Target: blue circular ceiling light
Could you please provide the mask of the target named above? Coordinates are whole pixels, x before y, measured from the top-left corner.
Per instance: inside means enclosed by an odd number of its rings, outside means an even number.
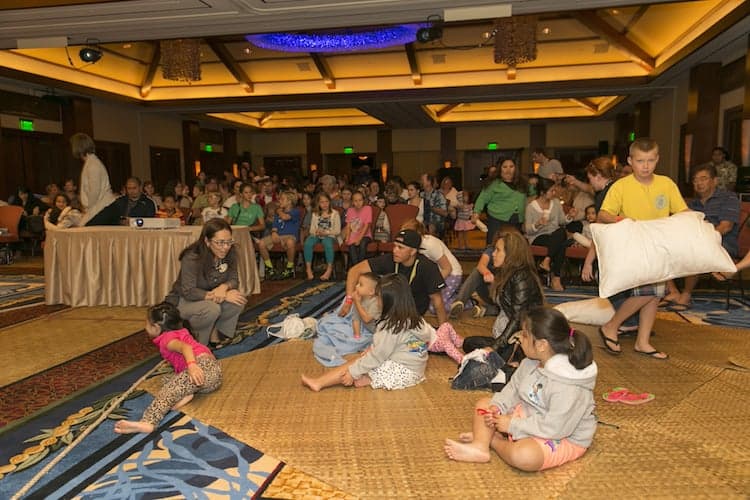
[[[347,52],[377,49],[414,42],[418,31],[428,25],[422,24],[404,24],[395,26],[357,30],[336,31],[312,33],[270,33],[245,36],[247,40],[258,47],[265,49],[287,52]]]

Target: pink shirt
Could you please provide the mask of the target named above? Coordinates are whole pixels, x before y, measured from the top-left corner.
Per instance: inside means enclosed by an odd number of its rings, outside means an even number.
[[[358,211],[353,206],[348,209],[346,213],[346,221],[347,225],[350,225],[350,232],[346,242],[346,244],[351,244],[355,236],[359,234],[363,227],[369,223],[368,231],[362,236],[372,238],[372,207],[368,205],[364,206]]]
[[[169,362],[173,366],[175,373],[179,373],[187,369],[187,363],[183,355],[179,352],[170,351],[167,346],[172,340],[178,340],[192,347],[195,358],[202,354],[212,354],[209,348],[195,340],[187,329],[183,328],[178,330],[163,332],[151,341],[158,347],[163,358]]]

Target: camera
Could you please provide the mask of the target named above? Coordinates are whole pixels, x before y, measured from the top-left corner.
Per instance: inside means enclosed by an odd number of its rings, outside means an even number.
[[[137,227],[143,227],[144,223],[144,222],[143,218],[137,218],[135,222]]]

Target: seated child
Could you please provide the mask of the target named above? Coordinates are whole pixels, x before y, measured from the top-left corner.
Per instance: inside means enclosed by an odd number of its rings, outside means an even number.
[[[301,378],[304,385],[317,392],[327,387],[341,384],[347,386],[364,387],[369,385],[374,388],[401,389],[415,385],[423,381],[428,357],[427,345],[431,337],[431,328],[418,313],[406,278],[396,274],[390,274],[381,279],[379,289],[382,305],[382,316],[375,331],[371,348],[359,357],[342,366],[331,369],[315,378],[304,375]]]
[[[181,220],[181,224],[185,225],[185,219],[183,211],[177,207],[177,203],[174,195],[165,195],[162,201],[162,207],[156,212],[155,216],[159,218],[176,218]]]
[[[313,344],[313,352],[317,360],[326,367],[340,366],[346,362],[342,356],[359,352],[367,348],[371,343],[381,311],[380,299],[377,293],[379,278],[375,273],[369,272],[359,276],[354,294],[344,300],[354,305],[347,314],[335,313],[326,314],[317,324],[317,337]]]
[[[552,308],[541,306],[530,309],[524,321],[520,336],[522,348],[526,356],[508,383],[491,398],[483,398],[476,404],[473,416],[473,431],[461,434],[458,441],[446,439],[444,449],[449,459],[467,462],[490,462],[490,450],[494,450],[507,464],[524,471],[538,471],[558,466],[581,457],[591,444],[597,425],[593,392],[597,374],[590,341],[584,334],[571,328],[562,313]]]
[[[290,192],[282,192],[278,198],[279,206],[275,210],[272,220],[271,233],[258,241],[258,248],[264,263],[266,279],[286,279],[294,277],[294,268],[297,239],[299,235],[301,221],[299,208],[295,207],[296,195]],[[280,273],[276,272],[271,261],[269,249],[278,244],[286,250],[287,259],[286,269]]]
[[[207,194],[208,200],[208,206],[203,209],[201,215],[204,224],[214,218],[219,218],[224,219],[228,211],[221,206],[222,198],[220,192],[212,192]]]
[[[173,366],[175,373],[165,384],[145,411],[140,421],[119,420],[114,427],[116,433],[124,434],[142,432],[149,433],[153,431],[168,412],[180,408],[192,400],[195,393],[209,393],[219,388],[222,382],[222,374],[220,364],[214,357],[209,348],[195,340],[187,329],[183,328],[179,312],[174,305],[165,302],[148,308],[145,330],[164,358]]]
[[[590,226],[590,224],[596,222],[597,216],[595,205],[591,205],[585,208],[585,219],[582,221],[583,227],[581,232],[573,233],[572,238],[579,244],[587,248],[590,248],[592,243],[592,236]]]

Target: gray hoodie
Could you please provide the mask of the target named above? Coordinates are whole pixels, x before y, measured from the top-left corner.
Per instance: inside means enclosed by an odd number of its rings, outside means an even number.
[[[544,367],[539,367],[539,361],[527,358],[522,361],[510,381],[500,392],[493,395],[491,404],[497,405],[503,414],[510,414],[520,402],[525,418],[512,418],[508,432],[516,440],[529,437],[558,440],[566,438],[574,444],[588,448],[596,430],[597,419],[594,413],[595,408],[593,392],[598,370],[595,361],[580,371],[572,366],[566,354],[557,354],[548,360]]]
[[[389,359],[402,365],[419,375],[424,374],[428,356],[427,345],[435,331],[430,325],[422,321],[419,328],[395,333],[379,326],[374,334],[372,346],[365,354],[349,367],[349,371],[352,377],[356,379],[378,367]]]

